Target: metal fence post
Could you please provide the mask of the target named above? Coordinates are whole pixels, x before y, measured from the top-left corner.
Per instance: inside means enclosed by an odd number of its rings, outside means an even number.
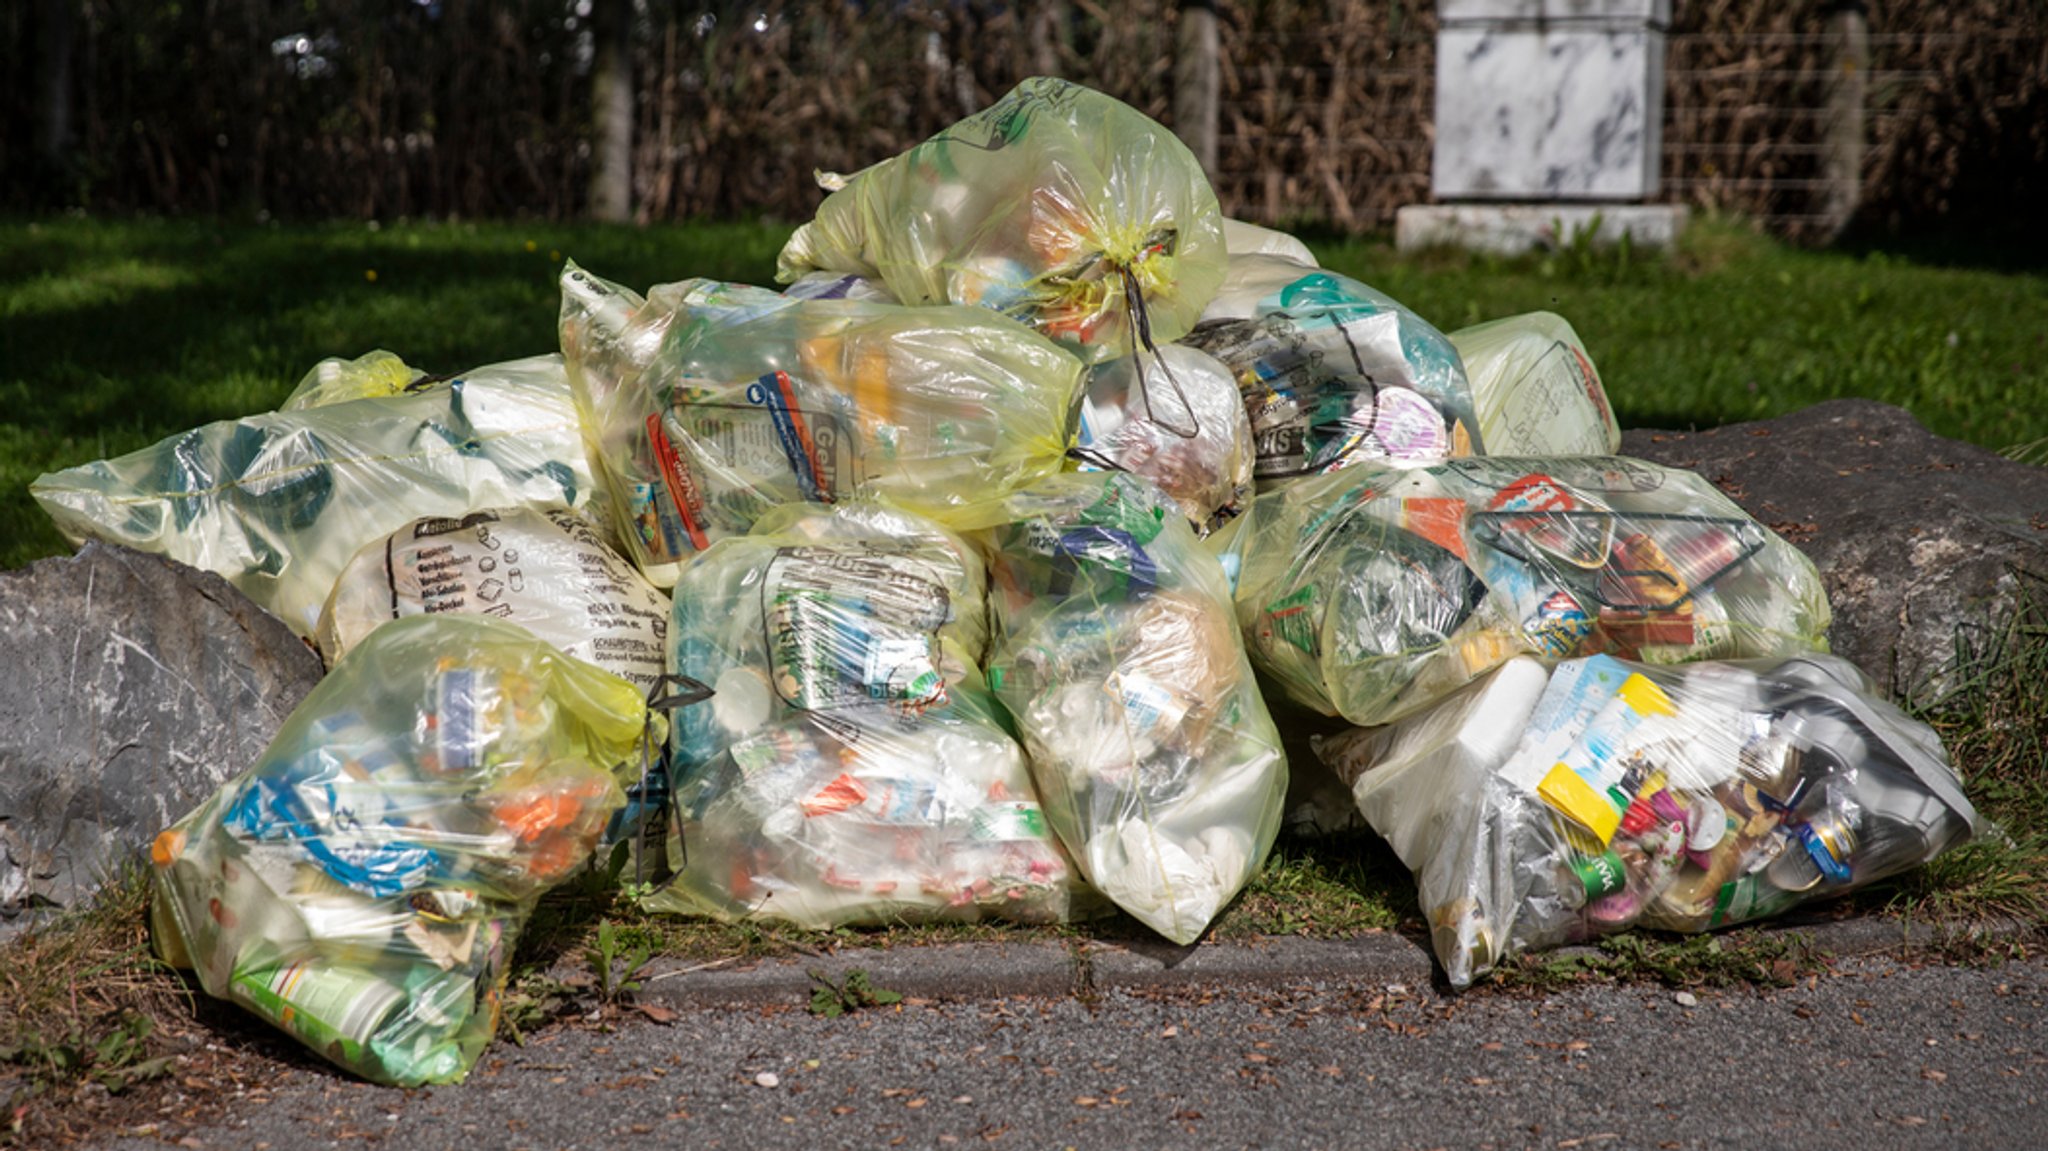
[[[1178,137],[1188,146],[1212,182],[1216,177],[1220,74],[1217,17],[1213,0],[1180,0],[1174,66],[1173,127]]]
[[[1870,63],[1867,7],[1863,0],[1841,0],[1827,12],[1831,69],[1828,87],[1823,178],[1825,183],[1822,228],[1829,241],[1840,236],[1848,227],[1860,204],[1866,141],[1866,88]]]

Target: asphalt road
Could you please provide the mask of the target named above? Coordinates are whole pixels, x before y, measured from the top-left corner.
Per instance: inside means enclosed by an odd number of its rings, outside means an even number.
[[[167,1143],[273,1151],[295,1148],[711,1148],[932,1147],[1807,1148],[2048,1148],[2048,1035],[2043,1034],[2048,962],[2033,958],[1986,966],[1914,965],[1875,955],[1849,959],[1789,989],[1680,992],[1657,986],[1579,986],[1556,993],[1440,992],[1395,940],[1394,962],[1337,963],[1350,972],[1314,974],[1342,953],[1239,949],[1268,971],[1265,979],[1229,971],[1228,950],[1221,968],[1163,979],[1099,977],[1093,990],[994,994],[1003,969],[1055,958],[965,948],[889,961],[930,972],[906,1004],[827,1019],[806,1012],[799,965],[746,973],[680,972],[649,987],[653,1012],[554,1025],[521,1047],[499,1042],[464,1085],[408,1092],[359,1084],[279,1044],[239,1093],[164,1104],[179,1120],[95,1143],[96,1147],[159,1151]],[[953,973],[957,997],[936,985]],[[1390,984],[1405,969],[1425,976]]]

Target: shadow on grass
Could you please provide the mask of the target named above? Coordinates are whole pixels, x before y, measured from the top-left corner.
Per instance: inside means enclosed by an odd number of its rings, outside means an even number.
[[[1963,224],[1941,229],[1896,234],[1887,229],[1868,225],[1851,231],[1834,246],[1837,251],[1864,259],[1879,257],[1900,258],[1921,266],[2025,275],[2048,272],[2048,223],[2037,216],[2033,218],[2003,218],[1987,225]]]

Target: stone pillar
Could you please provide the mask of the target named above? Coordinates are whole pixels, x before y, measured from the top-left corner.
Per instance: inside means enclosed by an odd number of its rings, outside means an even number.
[[[1591,230],[1596,241],[1612,241],[1627,233],[1635,244],[1669,244],[1682,224],[1683,208],[1643,203],[1659,192],[1665,44],[1671,0],[1439,0],[1432,193],[1441,204],[1406,206],[1397,215],[1397,242],[1404,248],[1450,243],[1504,252],[1570,242],[1576,233]]]

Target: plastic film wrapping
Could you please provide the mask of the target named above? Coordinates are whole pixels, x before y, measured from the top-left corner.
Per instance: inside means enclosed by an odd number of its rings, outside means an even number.
[[[308,638],[342,569],[361,547],[422,516],[459,517],[483,508],[558,505],[592,512],[593,479],[561,357],[547,356],[484,367],[423,389],[214,423],[122,457],[42,475],[30,489],[62,533],[76,545],[89,537],[159,554],[218,574]]]

